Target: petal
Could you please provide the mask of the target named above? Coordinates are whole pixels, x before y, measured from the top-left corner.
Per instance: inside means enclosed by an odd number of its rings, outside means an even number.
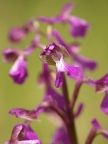
[[[60,127],[55,133],[52,139],[52,140],[51,144],[70,144],[71,143],[67,132],[65,128],[64,127]]]
[[[12,131],[11,138],[10,139],[10,143],[13,142],[11,143],[16,143],[17,140],[22,139],[22,136],[24,136],[19,133],[24,132],[24,125],[22,124],[18,124],[16,125],[15,125]]]
[[[10,109],[9,114],[14,115],[18,118],[21,118],[32,121],[37,119],[37,116],[34,110],[28,110],[21,108],[15,108],[11,110]]]
[[[74,16],[70,16],[72,17],[69,17],[69,19],[70,33],[71,35],[76,38],[77,37],[81,37],[85,36],[86,32],[89,28],[89,26],[88,22],[87,22],[84,20]]]
[[[81,67],[77,67],[71,66],[67,64],[66,66],[67,68],[67,75],[72,78],[76,79],[80,79],[81,78],[82,68]]]
[[[94,70],[96,68],[97,64],[96,62],[85,57],[81,55],[76,55],[75,62],[77,62],[78,61],[82,67],[84,69],[88,68],[90,70]]]
[[[63,83],[61,72],[66,72],[69,77],[73,78],[78,80],[79,79],[83,76],[81,76],[82,74],[82,68],[80,67],[75,67],[68,64],[64,62],[63,58],[61,58],[60,61],[56,62],[56,66],[57,70],[56,75],[56,79],[55,83],[56,87],[60,87],[64,84]]]
[[[108,115],[108,92],[106,92],[101,104],[101,109],[104,113]]]
[[[43,17],[44,16],[39,16],[38,19],[38,21],[45,22],[43,23],[53,24],[60,21],[60,17],[58,16],[53,17],[49,18]]]
[[[56,76],[55,85],[57,88],[61,87],[63,85],[63,81],[61,72],[57,70],[56,72]]]
[[[27,125],[26,130],[23,140],[39,140],[38,136],[36,134],[29,125],[28,127]]]
[[[28,75],[26,68],[27,64],[26,60],[25,62],[22,56],[20,56],[15,62],[11,69],[10,69],[9,73],[10,77],[13,77],[11,78],[15,81],[14,82],[18,84],[22,84],[25,80]]]
[[[69,17],[72,10],[74,6],[74,4],[72,3],[68,3],[62,7],[60,15],[65,22]]]

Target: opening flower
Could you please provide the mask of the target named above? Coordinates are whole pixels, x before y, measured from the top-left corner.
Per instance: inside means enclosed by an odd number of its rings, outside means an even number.
[[[81,68],[79,67],[74,67],[68,64],[64,61],[64,58],[69,56],[69,55],[65,48],[61,47],[60,48],[57,44],[54,43],[50,44],[50,45],[46,47],[45,51],[43,51],[40,55],[40,60],[41,58],[42,62],[47,63],[50,65],[55,65],[56,67],[56,75],[55,86],[57,87],[61,87],[63,85],[62,72],[66,72],[69,77],[76,79],[80,76],[81,72]]]

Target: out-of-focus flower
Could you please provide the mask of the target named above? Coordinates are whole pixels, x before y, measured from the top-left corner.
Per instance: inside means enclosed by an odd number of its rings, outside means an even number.
[[[10,41],[17,43],[22,41],[26,36],[28,32],[29,31],[25,28],[14,27],[16,28],[12,28],[9,32],[9,35],[8,36]]]
[[[35,133],[28,124],[28,126],[27,126],[23,124],[19,124],[15,125],[12,132],[11,137],[9,141],[4,143],[5,144],[17,144],[15,143],[22,144],[32,144],[30,143],[37,144],[42,144],[38,137]]]
[[[69,77],[76,79],[78,78],[81,72],[81,68],[79,67],[74,67],[68,64],[64,61],[64,57],[68,57],[68,52],[63,48],[58,46],[57,44],[54,43],[50,44],[50,45],[46,47],[45,51],[43,51],[40,55],[40,59],[41,57],[42,62],[47,63],[50,65],[56,65],[56,77],[55,86],[57,87],[61,87],[63,85],[62,72],[66,72]]]
[[[27,63],[21,55],[15,62],[11,68],[9,72],[10,77],[12,77],[12,79],[13,79],[15,83],[22,84],[25,80],[28,75],[27,68],[26,70]]]
[[[59,22],[66,22],[68,19],[70,15],[72,8],[73,10],[74,5],[71,3],[69,3],[65,5],[64,6],[61,10],[60,14],[54,17],[48,18],[41,16],[38,17],[38,20],[42,22],[44,22],[49,24],[53,24]]]
[[[89,28],[89,26],[88,22],[84,20],[74,16],[70,16],[69,19],[69,23],[70,33],[73,37],[78,38],[76,37],[81,37],[85,36],[86,33]]]
[[[18,84],[22,84],[25,80],[28,75],[27,69],[26,69],[28,62],[27,63],[27,58],[30,54],[34,52],[35,49],[38,45],[40,39],[40,35],[36,35],[32,41],[30,46],[24,49],[24,50],[22,49],[8,48],[3,51],[3,55],[4,57],[3,61],[8,63],[11,62],[13,63],[14,61],[14,63],[9,72],[9,75],[13,78],[14,82]]]

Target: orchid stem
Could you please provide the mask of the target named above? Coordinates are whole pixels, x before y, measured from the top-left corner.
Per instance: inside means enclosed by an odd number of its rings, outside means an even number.
[[[74,115],[72,111],[71,113],[71,110],[69,106],[70,100],[69,102],[69,97],[67,85],[66,79],[64,73],[62,73],[63,80],[63,84],[62,89],[63,94],[66,104],[67,111],[68,113],[68,117],[69,121],[67,125],[66,124],[68,132],[70,137],[71,143],[72,144],[78,144],[78,141],[76,131],[74,119]]]

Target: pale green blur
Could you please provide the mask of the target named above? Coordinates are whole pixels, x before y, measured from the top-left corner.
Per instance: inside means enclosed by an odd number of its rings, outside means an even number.
[[[44,88],[39,88],[36,82],[38,74],[41,70],[41,63],[38,57],[39,51],[38,49],[29,59],[29,64],[28,68],[29,72],[29,76],[26,81],[23,85],[17,85],[13,83],[11,78],[8,76],[8,72],[11,66],[10,64],[4,64],[2,61],[2,55],[1,58],[0,65],[1,69],[0,80],[0,143],[2,143],[10,138],[11,130],[15,124],[21,122],[21,120],[11,116],[7,114],[9,110],[16,107],[21,107],[29,109],[33,108],[38,104],[42,97],[44,92]],[[90,29],[87,34],[86,38],[79,40],[82,44],[82,49],[81,54],[85,55],[85,56],[95,60],[99,63],[97,70],[94,72],[87,72],[87,75],[97,79],[99,78],[108,72],[108,28],[108,0],[73,0],[75,7],[72,14],[88,20],[90,24]],[[22,26],[24,22],[28,21],[32,17],[36,17],[39,15],[48,16],[57,15],[62,5],[70,1],[65,0],[61,0],[57,1],[53,0],[9,0],[0,0],[0,48],[1,52],[6,47],[12,46],[16,47],[23,48],[29,45],[30,41],[33,37],[33,35],[29,35],[25,41],[19,44],[12,44],[8,41],[7,36],[8,30],[14,26]],[[95,94],[94,88],[84,85],[81,90],[79,100],[80,101],[85,103],[85,108],[83,113],[76,121],[78,133],[79,140],[79,144],[84,144],[85,139],[91,127],[91,122],[90,124],[92,118],[97,118],[104,128],[108,129],[108,116],[103,113],[100,109],[100,104],[104,95],[105,94]],[[40,116],[41,122],[33,122],[32,126],[37,133],[44,144],[48,144],[49,139],[52,135],[55,128],[53,124],[48,121],[46,115]],[[60,31],[64,39],[65,39],[68,43],[71,39],[68,32],[60,25],[59,25]],[[101,136],[98,136],[95,140],[93,144],[107,144],[108,141]],[[69,80],[68,84],[70,89],[70,95],[72,94],[73,88],[73,81]],[[43,28],[41,29],[45,29],[46,24]]]

